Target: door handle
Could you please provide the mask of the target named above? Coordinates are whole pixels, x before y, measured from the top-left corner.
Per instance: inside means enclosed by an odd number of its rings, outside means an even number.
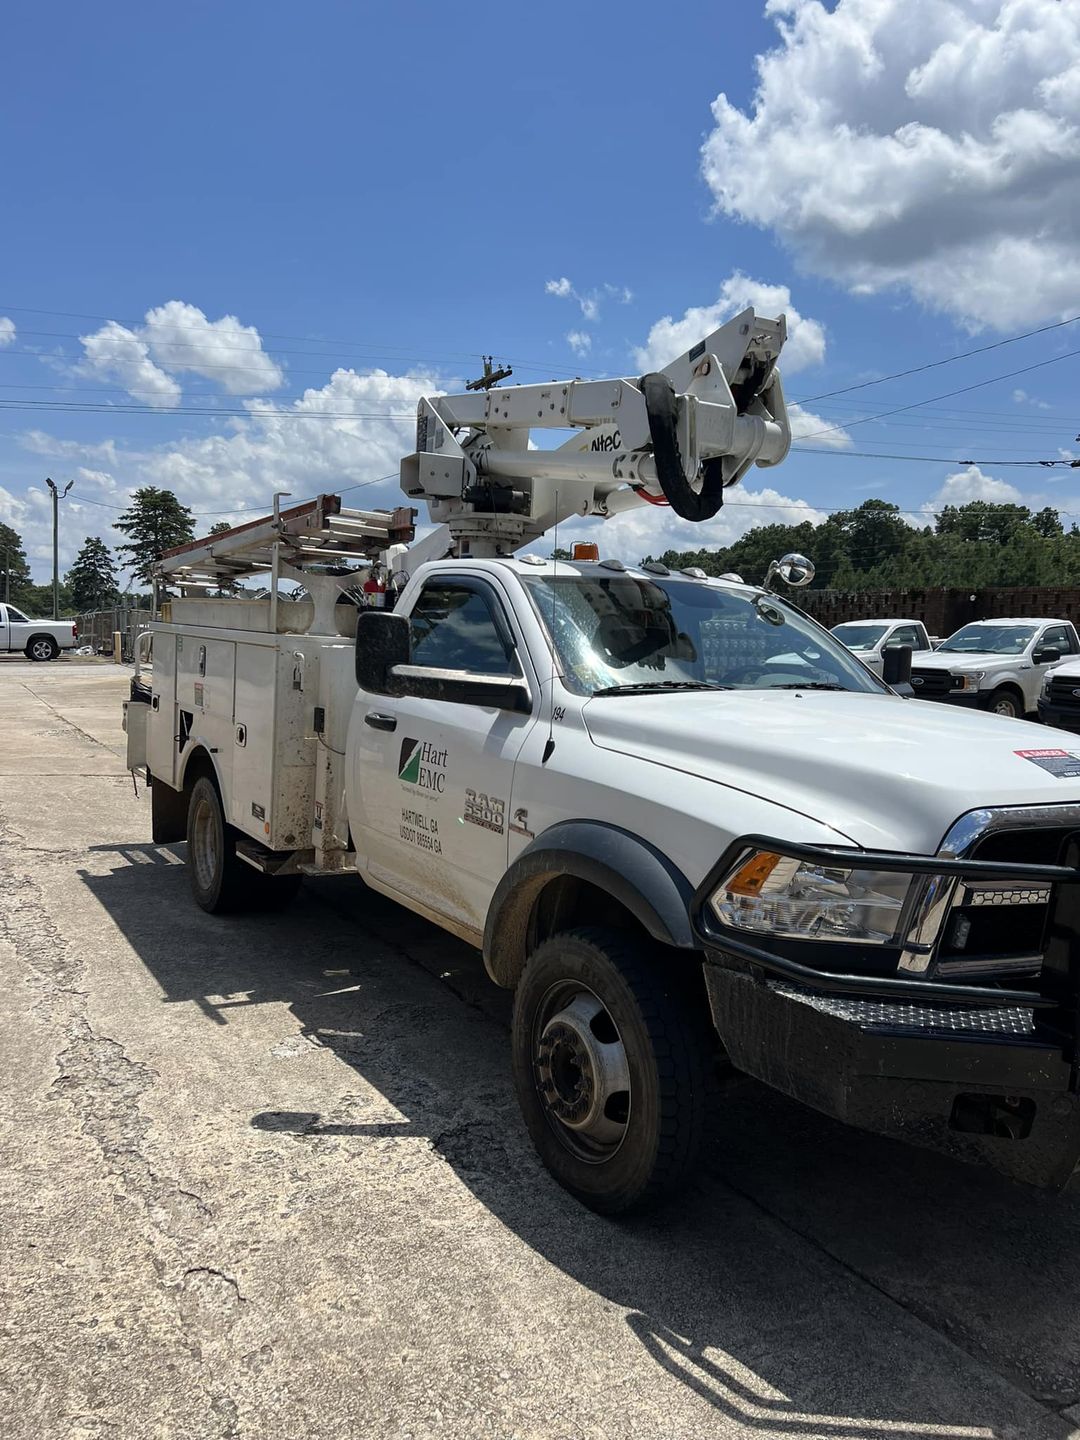
[[[395,716],[374,712],[368,712],[364,718],[364,723],[375,729],[390,732],[396,730],[397,720]]]

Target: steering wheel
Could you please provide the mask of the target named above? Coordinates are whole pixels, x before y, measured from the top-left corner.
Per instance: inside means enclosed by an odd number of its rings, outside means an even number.
[[[750,665],[739,669],[734,669],[723,674],[717,683],[734,685],[750,683],[769,673],[763,665]]]

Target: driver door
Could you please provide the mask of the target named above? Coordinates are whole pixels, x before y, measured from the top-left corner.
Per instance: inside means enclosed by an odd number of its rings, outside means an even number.
[[[350,746],[354,770],[352,793],[359,797],[360,844],[367,856],[366,874],[377,885],[391,889],[417,908],[473,930],[482,929],[490,898],[508,863],[508,811],[515,762],[535,716],[453,700],[413,696],[362,696]],[[426,581],[409,613],[411,663],[445,671],[449,675],[525,677],[535,700],[540,689],[519,658],[526,653],[498,587],[479,576],[440,573]]]

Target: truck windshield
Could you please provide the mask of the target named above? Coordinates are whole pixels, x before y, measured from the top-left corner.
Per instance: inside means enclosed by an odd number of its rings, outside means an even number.
[[[538,613],[553,639],[568,687],[582,694],[615,693],[622,690],[706,688],[773,689],[815,688],[880,693],[884,688],[848,651],[791,606],[777,598],[677,578],[647,579],[624,575],[522,576]]]
[[[979,624],[964,627],[939,646],[939,652],[950,653],[989,653],[1005,655],[1021,655],[1033,637],[1035,627],[1010,625],[998,626]]]
[[[833,628],[831,632],[833,636],[848,648],[854,651],[864,651],[873,649],[885,634],[888,627],[884,625],[877,626],[869,625],[842,624]]]

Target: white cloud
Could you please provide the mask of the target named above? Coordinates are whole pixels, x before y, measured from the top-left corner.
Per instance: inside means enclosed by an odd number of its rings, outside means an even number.
[[[817,0],[767,0],[766,11],[777,23],[781,43],[758,59],[758,87],[745,113],[721,93],[713,105],[715,126],[702,148],[703,173],[721,212],[772,230],[812,269],[862,293],[900,285],[921,301],[973,327],[1017,328],[1030,321],[1074,313],[1080,288],[1080,251],[1075,242],[1075,217],[1080,211],[1080,5],[1052,0],[843,0],[830,10]]]
[[[144,324],[133,329],[111,320],[94,333],[80,337],[84,354],[77,367],[79,373],[117,381],[135,400],[161,408],[176,408],[183,393],[175,374],[194,373],[212,381],[230,395],[256,395],[277,389],[284,381],[283,371],[263,350],[259,331],[229,315],[211,322],[200,308],[175,300],[147,311]]]
[[[750,306],[769,319],[786,314],[788,338],[782,353],[781,366],[786,375],[823,361],[826,348],[825,329],[819,321],[805,317],[792,305],[789,287],[755,280],[737,271],[722,281],[716,302],[710,305],[691,307],[676,321],[668,314],[653,324],[644,345],[634,351],[638,368],[643,371],[662,368],[740,311]]]
[[[578,291],[569,278],[564,276],[556,279],[548,280],[545,285],[545,293],[563,299],[572,299],[577,303],[585,320],[591,323],[597,321],[600,315],[600,302],[602,298],[611,299],[620,304],[628,304],[633,300],[633,294],[627,287],[605,283],[597,289],[586,292]]]
[[[131,330],[114,321],[109,321],[95,333],[81,337],[85,355],[77,368],[82,374],[105,379],[115,379],[134,399],[157,408],[176,408],[182,396],[181,386],[151,360],[147,343]]]
[[[841,426],[810,411],[795,402],[789,402],[787,408],[793,442],[829,449],[843,450],[851,447],[853,442],[850,433]]]
[[[1013,390],[1012,397],[1015,404],[1027,404],[1036,408],[1047,410],[1051,408],[1048,403],[1030,395],[1024,389],[1018,388]]]
[[[631,564],[648,554],[658,556],[668,549],[691,550],[728,546],[753,527],[769,524],[823,523],[827,514],[802,501],[786,496],[769,487],[756,491],[746,490],[740,485],[729,492],[726,503],[714,519],[700,523],[682,520],[665,507],[643,506],[623,513],[609,520],[567,521],[562,528],[570,539],[597,539],[603,555],[614,555]],[[542,553],[551,548],[550,536],[533,547]],[[569,544],[560,532],[560,545]]]
[[[16,327],[14,322],[8,317],[4,316],[0,316],[0,348],[3,348],[13,343],[16,337]]]
[[[935,496],[922,507],[928,512],[935,512],[947,505],[959,506],[976,501],[988,501],[996,504],[1007,503],[1025,503],[1022,493],[1013,485],[984,473],[977,465],[972,464],[962,471],[949,475]]]
[[[148,311],[139,334],[147,343],[154,360],[163,368],[172,372],[192,372],[216,382],[230,395],[246,395],[262,393],[279,388],[284,380],[283,370],[263,351],[261,338],[256,327],[243,325],[231,314],[213,322],[196,306],[173,300]]]
[[[580,357],[586,355],[591,348],[592,338],[590,334],[584,331],[572,330],[566,334],[566,339],[574,353]]]

